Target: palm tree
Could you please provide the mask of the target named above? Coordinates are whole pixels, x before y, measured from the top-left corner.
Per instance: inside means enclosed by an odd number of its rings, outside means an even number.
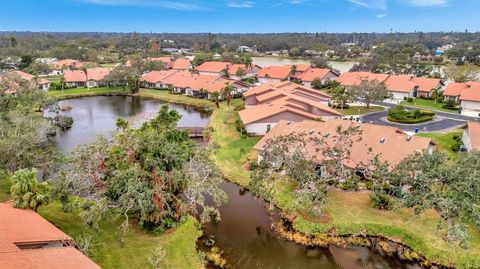
[[[226,83],[224,88],[221,91],[220,95],[222,100],[225,99],[227,100],[227,104],[229,107],[232,98],[232,94],[235,89],[234,87]]]
[[[351,95],[342,87],[337,87],[336,91],[335,92],[332,96],[332,101],[334,101],[339,104],[340,104],[340,108],[343,110],[347,103],[351,98]]]
[[[14,174],[12,178],[14,183],[11,188],[11,197],[13,201],[13,206],[16,208],[20,208],[24,209],[29,208],[37,211],[38,207],[49,202],[48,189],[48,182],[41,182],[41,183],[37,181],[37,172],[35,168],[32,168],[32,170],[25,169],[19,170]]]
[[[215,102],[215,106],[218,108],[219,108],[219,104],[220,94],[217,90],[216,92],[211,93],[210,97],[212,101],[213,100]]]

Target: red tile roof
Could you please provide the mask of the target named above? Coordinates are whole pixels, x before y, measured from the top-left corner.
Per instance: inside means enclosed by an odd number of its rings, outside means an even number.
[[[298,78],[303,81],[311,82],[317,78],[322,80],[323,79],[330,73],[336,75],[334,76],[338,76],[328,69],[318,68],[313,68],[299,75]]]
[[[109,74],[111,70],[108,68],[100,67],[97,67],[93,68],[88,68],[86,69],[87,75],[87,80],[90,80],[99,81],[103,79]]]
[[[169,77],[179,72],[178,70],[169,70],[167,71],[163,70],[161,71],[155,71],[149,72],[143,75],[141,79],[142,81],[146,81],[146,82],[155,84],[156,83],[160,83],[162,82]]]
[[[191,65],[191,61],[188,59],[178,59],[174,61],[171,68],[177,70],[186,70],[190,69]]]
[[[47,268],[52,269],[100,269],[101,267],[96,264],[73,247],[62,247],[58,248],[47,248],[24,250],[21,251],[0,253],[0,267],[7,269],[43,269]]]
[[[442,83],[441,79],[432,78],[414,77],[413,78],[414,83],[418,86],[418,91],[425,92],[430,92],[434,89],[436,89],[442,85]]]
[[[385,81],[389,76],[390,75],[383,74],[379,74],[367,72],[345,72],[340,75],[337,79],[338,82],[343,86],[354,86],[360,84],[362,79],[375,80],[379,82],[385,82]]]
[[[469,122],[467,125],[467,130],[469,138],[470,143],[472,150],[480,151],[480,123],[478,122]]]
[[[472,82],[458,83],[452,82],[448,84],[444,92],[445,97],[446,96],[455,96],[460,98],[460,100],[469,101],[480,101],[480,82],[478,81],[470,81]]]
[[[32,81],[35,77],[32,75],[25,72],[18,70],[14,70],[16,71],[11,71],[14,73],[18,75],[23,79],[27,80],[28,81]],[[41,85],[45,84],[49,84],[51,82],[47,80],[42,78],[38,78],[38,83]]]
[[[65,59],[63,60],[57,61],[57,62],[53,64],[55,68],[62,69],[62,68],[71,67],[76,67],[78,68],[82,66],[82,65],[81,61],[77,60],[69,59]]]
[[[339,126],[344,130],[350,127],[358,126],[362,131],[353,138],[354,142],[350,148],[351,152],[351,160],[346,163],[351,167],[355,167],[362,164],[368,164],[368,159],[379,153],[379,160],[388,162],[390,166],[395,166],[403,159],[416,152],[426,150],[435,143],[430,139],[415,136],[410,137],[397,128],[379,125],[364,123],[355,123],[351,121],[339,120],[330,119],[323,122],[313,121],[293,122],[281,121],[253,147],[257,150],[263,150],[268,140],[279,136],[297,133],[305,133],[310,136],[321,137],[325,137],[329,134],[328,139],[333,139]],[[307,154],[318,161],[324,160],[323,156],[317,153],[313,144],[310,148],[307,144],[305,148]],[[310,144],[315,142],[306,142]],[[356,140],[360,138],[360,142]]]
[[[223,71],[223,70],[227,70],[231,63],[227,62],[204,62],[204,63],[197,67],[196,69],[200,72],[204,72],[219,73]]]
[[[72,268],[84,268],[88,269],[93,268],[101,268],[73,247],[67,247],[74,243],[71,237],[67,235],[32,210],[26,210],[13,208],[11,203],[0,203],[0,267],[3,268]],[[34,249],[21,249],[27,245],[35,245],[39,247]]]
[[[289,66],[270,66],[262,68],[259,72],[258,70],[257,75],[260,78],[265,78],[282,79],[286,79],[289,75],[291,71],[291,67]]]
[[[82,70],[64,70],[64,81],[67,82],[85,82],[87,79],[85,72]]]

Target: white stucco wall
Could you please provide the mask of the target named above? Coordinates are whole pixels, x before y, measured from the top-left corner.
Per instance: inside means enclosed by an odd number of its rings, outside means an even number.
[[[472,116],[479,117],[480,111],[480,102],[466,101],[461,101],[460,107],[462,108],[462,115]]]
[[[463,133],[462,141],[468,152],[469,150],[469,153],[472,149],[470,141],[470,137],[469,137],[467,129],[465,129],[464,128]]]
[[[253,135],[265,135],[267,132],[267,126],[270,125],[270,130],[274,128],[277,123],[252,123],[250,124],[245,125],[245,126],[246,129],[248,134]]]
[[[392,91],[388,93],[392,94],[391,95],[391,99],[396,100],[404,100],[405,97],[410,97],[410,93],[398,92],[394,92]]]

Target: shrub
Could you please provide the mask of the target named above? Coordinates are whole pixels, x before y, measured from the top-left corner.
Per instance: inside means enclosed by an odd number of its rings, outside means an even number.
[[[443,97],[437,97],[436,100],[437,103],[443,103],[444,100]]]
[[[432,120],[435,114],[434,112],[426,110],[419,110],[407,111],[404,106],[400,105],[388,110],[387,119],[390,121],[394,122],[410,124],[423,122],[427,121]]]
[[[256,169],[257,169],[258,165],[256,161],[250,161],[249,164],[249,170],[252,171]]]
[[[412,97],[408,97],[407,100],[407,102],[412,103],[413,102],[413,98]]]
[[[370,200],[374,208],[382,210],[390,210],[393,206],[393,204],[391,198],[387,195],[383,193],[377,192],[374,192],[370,193]]]
[[[449,99],[449,101],[448,99],[442,107],[446,109],[455,109],[456,107],[456,103],[453,99]]]

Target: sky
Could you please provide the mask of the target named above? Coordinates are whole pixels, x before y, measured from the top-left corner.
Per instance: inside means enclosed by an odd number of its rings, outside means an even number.
[[[96,0],[0,0],[0,31],[13,31],[112,32],[169,32],[186,33],[197,32],[230,33],[303,32],[366,32],[463,31],[476,32],[480,31],[480,0],[260,0]]]

